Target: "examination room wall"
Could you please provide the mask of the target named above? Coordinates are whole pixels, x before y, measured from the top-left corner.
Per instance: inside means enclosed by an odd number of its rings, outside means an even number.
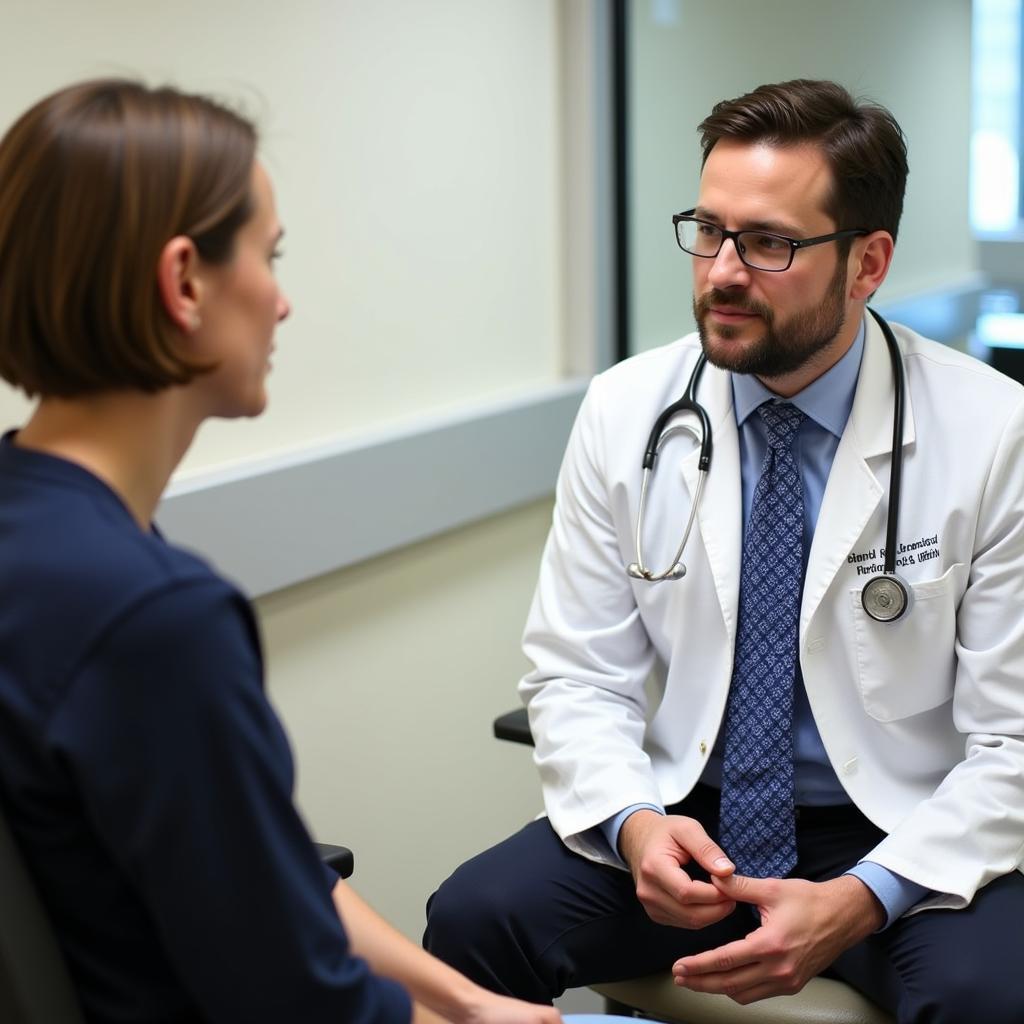
[[[278,273],[294,310],[277,338],[269,409],[257,421],[206,424],[176,478],[271,452],[286,452],[342,434],[385,428],[472,402],[501,399],[559,377],[563,318],[558,0],[296,0],[292,3],[185,0],[172,5],[133,0],[0,0],[0,129],[35,100],[62,84],[88,76],[121,74],[212,93],[240,106],[259,123],[261,155],[273,179],[286,234]],[[25,407],[0,385],[0,412]]]
[[[299,799],[321,839],[349,844],[356,852],[355,885],[398,926],[417,939],[423,928],[426,896],[458,863],[494,843],[535,816],[541,806],[529,749],[492,738],[492,718],[517,705],[514,686],[526,666],[518,642],[535,582],[537,562],[550,520],[550,501],[543,501],[260,600],[258,606],[266,637],[271,693],[300,749]]]

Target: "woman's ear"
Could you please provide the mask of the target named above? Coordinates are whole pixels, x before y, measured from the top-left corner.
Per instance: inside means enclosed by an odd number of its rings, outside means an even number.
[[[187,336],[193,335],[201,326],[200,310],[201,286],[199,279],[199,256],[193,241],[185,236],[176,236],[167,242],[161,251],[157,266],[157,281],[160,295],[166,312],[173,323]]]
[[[851,266],[848,272],[851,299],[868,299],[882,284],[890,267],[894,251],[894,242],[892,236],[886,231],[878,230],[855,240],[851,250]]]

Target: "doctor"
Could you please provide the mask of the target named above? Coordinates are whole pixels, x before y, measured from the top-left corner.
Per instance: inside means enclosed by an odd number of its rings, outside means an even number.
[[[529,709],[547,816],[463,866],[437,891],[428,908],[427,947],[493,989],[547,1000],[569,987],[672,968],[678,984],[748,1002],[797,989],[828,967],[905,1021],[1024,1021],[1024,974],[1019,967],[1024,885],[1024,389],[987,367],[897,325],[893,329],[906,382],[902,440],[893,452],[894,369],[881,328],[865,311],[891,264],[908,171],[903,136],[891,114],[829,82],[793,81],[718,104],[700,126],[704,162],[695,209],[675,217],[678,241],[693,257],[697,334],[621,363],[595,379],[578,416],[559,479],[554,520],[524,641],[534,667],[519,687]],[[709,361],[695,392],[712,428],[713,457],[679,579],[655,583],[631,577],[643,455],[652,423],[683,391],[702,350]],[[679,433],[666,438],[647,503],[642,546],[653,571],[670,564],[697,489],[699,455],[693,441]],[[903,459],[895,566],[910,594],[908,611],[893,622],[874,621],[861,604],[864,582],[883,571],[893,455]],[[671,423],[697,424],[689,412]]]

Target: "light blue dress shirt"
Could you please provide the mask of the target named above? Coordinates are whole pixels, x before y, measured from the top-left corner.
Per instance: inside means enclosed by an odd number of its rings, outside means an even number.
[[[804,496],[803,564],[805,569],[831,465],[853,404],[865,338],[864,322],[849,350],[834,366],[789,400],[807,416],[797,436],[797,455],[800,465]],[[819,806],[850,803],[828,759],[812,714],[798,665],[794,699],[794,722],[795,798],[797,804]],[[744,528],[748,519],[767,446],[766,428],[760,416],[752,415],[763,402],[777,397],[752,375],[732,374],[733,404],[739,435]],[[886,928],[930,891],[875,863],[864,860],[849,872],[862,880],[877,895],[887,914]],[[612,851],[618,852],[618,835],[627,816],[644,807],[664,814],[663,809],[645,803],[628,807],[602,824],[601,829]],[[720,789],[724,740],[724,728],[720,733],[700,781]]]

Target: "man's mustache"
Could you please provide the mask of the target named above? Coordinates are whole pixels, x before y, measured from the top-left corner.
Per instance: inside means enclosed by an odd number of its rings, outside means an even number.
[[[737,311],[752,313],[761,317],[767,322],[771,321],[772,313],[771,308],[762,303],[712,288],[696,299],[696,312],[698,316],[706,315],[713,307],[718,306]]]

